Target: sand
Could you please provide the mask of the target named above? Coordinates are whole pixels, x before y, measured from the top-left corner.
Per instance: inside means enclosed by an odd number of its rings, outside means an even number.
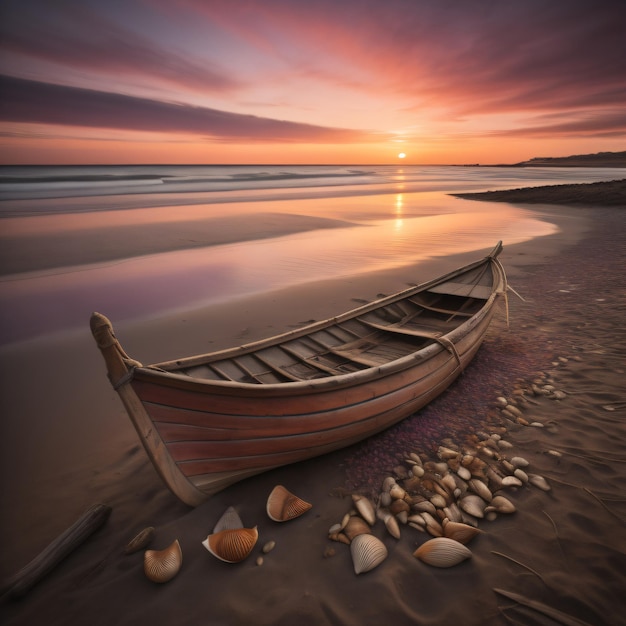
[[[510,296],[510,329],[499,315],[473,364],[447,392],[417,415],[357,446],[311,461],[275,470],[235,485],[195,509],[188,509],[165,489],[148,462],[115,395],[105,379],[103,364],[86,333],[26,342],[2,350],[4,411],[12,415],[20,410],[33,420],[3,422],[3,578],[25,564],[96,501],[108,504],[114,509],[107,523],[19,601],[4,597],[0,610],[3,624],[387,624],[624,624],[626,487],[624,357],[626,353],[624,270],[626,263],[623,208],[585,207],[533,206],[533,210],[550,215],[563,229],[557,234],[506,248],[502,256],[511,284],[526,301]],[[377,496],[382,480],[412,451],[434,460],[439,443],[471,446],[483,434],[498,433],[514,446],[504,454],[527,458],[531,471],[547,478],[551,491],[526,486],[506,492],[518,511],[478,525],[484,531],[469,544],[473,557],[450,569],[434,568],[415,559],[411,553],[431,536],[402,525],[399,541],[388,534],[380,521],[372,529],[388,548],[389,557],[373,571],[355,576],[348,546],[328,540],[328,529],[352,508],[351,493]],[[406,276],[387,272],[352,280],[311,284],[200,311],[118,328],[128,351],[148,362],[197,349],[197,331],[211,324],[212,349],[270,334],[330,315],[360,300],[403,287]],[[260,541],[251,556],[239,565],[216,560],[200,544],[227,507],[234,506],[247,526],[258,526]],[[150,524],[157,530],[152,547],[163,548],[178,538],[183,550],[183,568],[173,581],[160,586],[144,578],[141,552],[125,556],[122,548],[140,530]],[[283,484],[314,506],[297,520],[278,525],[265,515],[265,499],[275,484]],[[518,406],[528,426],[502,416],[496,398],[518,398]],[[423,265],[424,280],[468,260],[461,256]],[[518,395],[536,380],[563,392],[565,396]],[[44,429],[42,445],[25,443],[30,428]],[[277,546],[257,565],[261,547],[271,539]],[[526,606],[493,590],[517,595]],[[65,419],[51,422],[49,416],[61,413]],[[63,470],[47,474],[48,463]]]

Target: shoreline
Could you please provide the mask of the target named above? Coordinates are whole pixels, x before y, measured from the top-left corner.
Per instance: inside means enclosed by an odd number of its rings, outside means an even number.
[[[21,528],[18,545],[7,546],[8,563],[25,563],[91,504],[100,499],[114,506],[109,523],[21,600],[1,606],[7,624],[24,624],[45,618],[52,623],[133,623],[134,616],[164,625],[176,615],[182,623],[195,623],[210,615],[215,623],[244,624],[254,615],[258,623],[289,624],[352,623],[423,623],[506,624],[505,614],[520,620],[522,614],[492,589],[508,589],[591,624],[619,615],[622,595],[617,582],[626,564],[626,556],[614,540],[622,530],[625,468],[621,462],[619,413],[601,408],[618,402],[625,342],[620,316],[625,298],[619,287],[624,258],[623,221],[618,210],[545,206],[533,210],[559,217],[560,233],[505,248],[502,259],[513,287],[527,299],[509,298],[511,329],[500,318],[463,379],[411,421],[411,433],[401,427],[347,450],[251,478],[226,490],[193,511],[176,501],[157,478],[104,375],[104,368],[87,332],[70,340],[48,340],[55,352],[42,357],[42,341],[0,351],[19,370],[46,384],[47,398],[27,397],[29,384],[17,373],[5,381],[26,405],[4,407],[39,417],[42,428],[51,415],[45,404],[66,415],[67,424],[38,447],[11,450],[2,470],[20,465],[24,474],[12,487],[7,504],[21,492],[17,514],[3,531],[5,539]],[[487,428],[505,425],[514,449],[552,482],[550,493],[523,489],[512,496],[518,513],[483,526],[484,533],[471,545],[472,559],[450,570],[436,570],[415,561],[410,552],[428,537],[403,527],[401,541],[384,535],[379,521],[375,533],[384,539],[391,555],[379,568],[362,576],[353,575],[348,548],[327,540],[327,529],[351,507],[341,491],[374,489],[378,473],[393,470],[386,455],[403,455],[412,435],[427,433],[429,445],[454,425],[458,438],[471,438],[478,426],[478,410]],[[391,292],[411,278],[409,268],[351,280],[314,283],[232,303],[153,320],[124,324],[118,329],[130,354],[146,362],[247,341],[335,313],[355,298],[374,298],[379,291]],[[262,542],[274,538],[278,545],[259,567],[251,560],[235,567],[218,562],[205,552],[199,543],[228,505],[235,505],[246,524],[258,524]],[[120,550],[135,532],[148,525],[157,527],[156,548],[180,538],[185,558],[182,572],[169,584],[157,587],[143,578],[140,555],[123,556]],[[526,418],[545,423],[546,429],[503,423],[492,404],[498,394],[512,395],[515,385],[534,376],[541,366],[569,396],[560,401],[539,397],[522,407]],[[315,505],[303,518],[278,527],[261,516],[268,491],[279,482]],[[419,271],[427,279],[442,265],[459,266],[470,255],[435,260]],[[60,462],[61,471],[29,480],[42,464]],[[16,441],[24,424],[4,425],[3,441]],[[541,574],[541,579],[495,553],[506,554]],[[560,461],[545,453],[546,449],[561,449]],[[78,368],[54,367],[54,363],[81,363]],[[584,488],[604,500],[603,507]],[[555,421],[556,433],[546,427]]]

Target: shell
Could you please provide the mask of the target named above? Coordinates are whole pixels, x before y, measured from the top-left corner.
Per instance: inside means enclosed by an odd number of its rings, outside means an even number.
[[[446,500],[443,496],[439,494],[434,494],[430,499],[431,503],[437,508],[443,508],[447,505],[447,501]]]
[[[392,499],[402,499],[406,496],[406,492],[400,485],[396,484],[395,484],[393,485],[392,485],[389,491],[390,495],[391,495]]]
[[[521,480],[515,476],[507,476],[503,478],[502,482],[502,486],[505,487],[518,487],[523,485],[521,484],[523,484]]]
[[[352,516],[348,522],[343,530],[346,536],[352,541],[356,536],[363,534],[370,533],[371,529],[369,525],[361,518],[357,516]]]
[[[505,496],[496,495],[491,502],[487,510],[493,510],[505,514],[514,513],[516,509],[513,503],[509,501]]]
[[[357,536],[352,542],[350,547],[355,573],[358,574],[367,572],[375,568],[387,557],[388,553],[387,549],[381,540],[370,534],[363,534]]]
[[[469,481],[469,485],[472,490],[484,500],[487,502],[491,501],[493,496],[487,485],[482,481],[478,479],[474,478]]]
[[[360,514],[370,526],[374,526],[376,519],[375,510],[373,505],[371,501],[367,498],[358,494],[353,494],[352,498],[356,508]]]
[[[382,489],[383,491],[388,492],[389,492],[392,486],[396,484],[396,480],[395,477],[389,476],[383,480]]]
[[[220,533],[222,530],[243,528],[243,522],[234,508],[230,505],[220,518],[213,529],[213,533]]]
[[[437,567],[451,567],[471,557],[471,551],[465,546],[459,542],[447,537],[439,537],[427,541],[418,548],[412,555],[430,565]]]
[[[144,555],[144,571],[147,578],[152,581],[158,583],[164,583],[174,578],[179,571],[182,565],[182,551],[178,540],[175,540],[171,545],[164,549],[159,551],[153,550],[147,550]]]
[[[471,494],[460,500],[458,505],[465,512],[477,518],[482,518],[484,514],[484,510],[486,506],[486,503],[480,496]]]
[[[400,539],[400,529],[398,524],[398,520],[394,516],[390,514],[385,514],[382,519],[388,531],[395,539]]]
[[[273,521],[280,522],[288,521],[300,516],[312,508],[313,505],[301,499],[290,492],[283,485],[277,485],[270,494],[267,501],[266,510],[268,515]]]
[[[253,528],[227,529],[210,535],[201,543],[207,550],[217,558],[225,562],[232,563],[236,563],[244,560],[250,553],[254,547],[258,539],[258,533],[257,526]]]
[[[459,477],[468,482],[471,478],[471,473],[467,468],[467,467],[462,466],[458,468],[457,473]]]
[[[262,550],[263,553],[266,554],[273,550],[276,544],[274,540],[269,540],[271,541],[266,542],[263,547]]]
[[[528,474],[528,481],[534,486],[545,491],[549,491],[551,488],[549,484],[545,478],[539,475],[535,474]]]
[[[451,521],[449,521],[443,526],[444,536],[465,545],[478,534],[482,532],[481,530],[472,526],[462,523]]]
[[[154,537],[155,531],[154,527],[147,527],[141,531],[125,546],[124,553],[127,555],[134,553],[148,546]]]
[[[516,468],[522,468],[526,467],[530,464],[529,463],[526,459],[522,457],[517,456],[510,459],[511,464]]]

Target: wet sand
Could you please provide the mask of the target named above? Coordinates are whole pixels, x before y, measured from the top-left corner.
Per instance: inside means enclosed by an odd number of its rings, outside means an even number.
[[[30,560],[93,503],[104,502],[114,509],[106,525],[20,600],[3,600],[0,611],[5,624],[137,624],[479,624],[624,623],[626,487],[624,357],[626,353],[624,270],[626,266],[623,207],[604,207],[590,206],[564,207],[533,205],[533,210],[550,215],[562,227],[560,233],[505,248],[502,257],[512,286],[526,301],[510,296],[510,329],[500,314],[474,362],[450,390],[418,414],[382,434],[344,451],[254,477],[227,489],[196,509],[189,509],[168,492],[152,469],[116,396],[106,379],[100,357],[86,332],[7,346],[2,351],[4,413],[30,417],[2,424],[3,578]],[[387,546],[389,557],[373,571],[356,576],[347,545],[328,540],[328,529],[352,508],[352,492],[377,498],[383,481],[412,451],[435,461],[439,444],[470,447],[494,432],[513,445],[502,454],[527,458],[531,472],[544,476],[552,488],[547,492],[528,485],[505,492],[518,511],[478,525],[484,531],[469,544],[473,557],[449,569],[433,568],[411,556],[431,536],[403,524],[399,541],[388,534],[380,520],[372,530]],[[409,268],[341,281],[315,283],[162,319],[123,325],[117,333],[129,353],[147,362],[251,340],[334,314],[363,300],[400,289],[410,281],[430,278],[477,255],[461,255],[420,266],[420,277],[412,276]],[[200,544],[227,507],[233,505],[247,526],[258,525],[260,541],[250,557],[239,565],[226,564],[212,557]],[[144,578],[142,551],[126,557],[121,551],[132,536],[148,524],[157,528],[152,547],[162,548],[179,538],[183,553],[183,569],[171,582],[159,586]],[[314,505],[303,517],[281,525],[271,521],[264,512],[267,496],[275,484],[282,484]],[[522,420],[502,414],[496,398],[515,399]],[[269,539],[277,542],[260,567],[254,562]],[[545,395],[532,392],[532,383],[565,393]],[[46,434],[31,443],[27,434],[33,427]],[[524,605],[493,590],[516,594]]]

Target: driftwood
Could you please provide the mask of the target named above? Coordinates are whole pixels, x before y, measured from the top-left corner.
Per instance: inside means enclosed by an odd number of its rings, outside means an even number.
[[[27,592],[94,532],[105,523],[111,512],[111,507],[103,504],[96,504],[89,508],[77,521],[54,540],[36,557],[3,585],[3,595],[14,599],[22,597]]]

